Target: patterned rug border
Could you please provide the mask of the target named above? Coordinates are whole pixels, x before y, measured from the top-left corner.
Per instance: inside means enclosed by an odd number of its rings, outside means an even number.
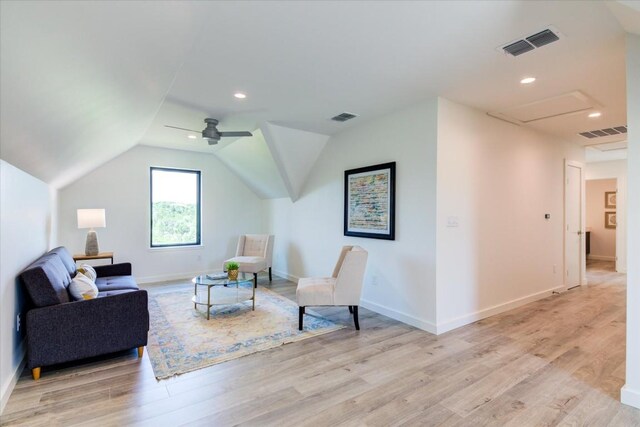
[[[185,367],[176,372],[158,373],[158,371],[171,370],[162,366],[166,364],[165,360],[156,361],[154,359],[158,358],[163,359],[164,355],[154,355],[156,350],[162,353],[162,346],[158,345],[151,345],[151,339],[148,346],[148,354],[156,380],[163,380],[202,369],[232,360],[240,358],[285,345],[344,329],[345,325],[337,324],[321,316],[317,313],[311,310],[306,310],[306,316],[311,316],[333,325],[317,330],[305,330],[301,333],[282,338],[282,342],[266,342],[259,344],[244,352],[235,352],[217,356],[197,366],[191,366]],[[158,297],[176,295],[183,295],[187,293],[192,293],[192,287],[166,292],[162,292],[155,294],[149,293],[149,301],[150,309],[152,304],[157,307],[155,313],[159,313],[164,317],[157,300]],[[295,302],[265,287],[258,287],[258,293],[264,293],[273,298],[277,299],[286,305],[298,307]],[[260,297],[257,294],[257,305],[260,301]],[[164,321],[168,322],[165,317]]]

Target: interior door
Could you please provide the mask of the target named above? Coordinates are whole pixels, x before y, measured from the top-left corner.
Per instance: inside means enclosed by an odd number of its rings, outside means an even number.
[[[582,185],[583,173],[581,165],[568,162],[565,167],[566,184],[565,191],[565,284],[566,289],[581,285],[582,267],[583,256],[582,245],[583,234],[582,225]]]

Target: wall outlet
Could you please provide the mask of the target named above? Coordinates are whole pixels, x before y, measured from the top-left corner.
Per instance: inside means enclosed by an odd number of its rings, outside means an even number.
[[[553,267],[553,273],[556,274],[557,272],[557,265],[554,264]]]
[[[455,216],[449,216],[447,219],[447,227],[453,228],[459,226],[459,218]]]
[[[16,332],[18,332],[20,331],[21,321],[20,317],[20,313],[19,312],[16,316]]]
[[[371,282],[372,286],[378,286],[378,275],[376,274],[375,273],[372,277]]]

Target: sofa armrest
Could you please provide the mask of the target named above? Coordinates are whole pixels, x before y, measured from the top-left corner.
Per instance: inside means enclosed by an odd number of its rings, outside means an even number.
[[[97,274],[97,277],[124,276],[128,276],[132,274],[132,268],[131,263],[121,263],[117,264],[96,266],[94,268]]]
[[[146,290],[138,290],[90,300],[79,301],[33,309],[28,312],[26,318],[27,363],[29,368],[51,365],[124,350],[146,345],[149,326],[148,297]]]

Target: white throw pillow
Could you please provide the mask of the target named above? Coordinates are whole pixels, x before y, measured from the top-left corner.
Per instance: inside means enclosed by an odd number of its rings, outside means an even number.
[[[77,300],[92,299],[97,297],[98,293],[98,289],[94,282],[82,273],[78,272],[71,282],[68,289],[74,299]]]
[[[91,265],[87,264],[81,264],[77,270],[80,274],[81,273],[87,277],[93,282],[95,282],[97,277],[97,274],[95,270]]]

